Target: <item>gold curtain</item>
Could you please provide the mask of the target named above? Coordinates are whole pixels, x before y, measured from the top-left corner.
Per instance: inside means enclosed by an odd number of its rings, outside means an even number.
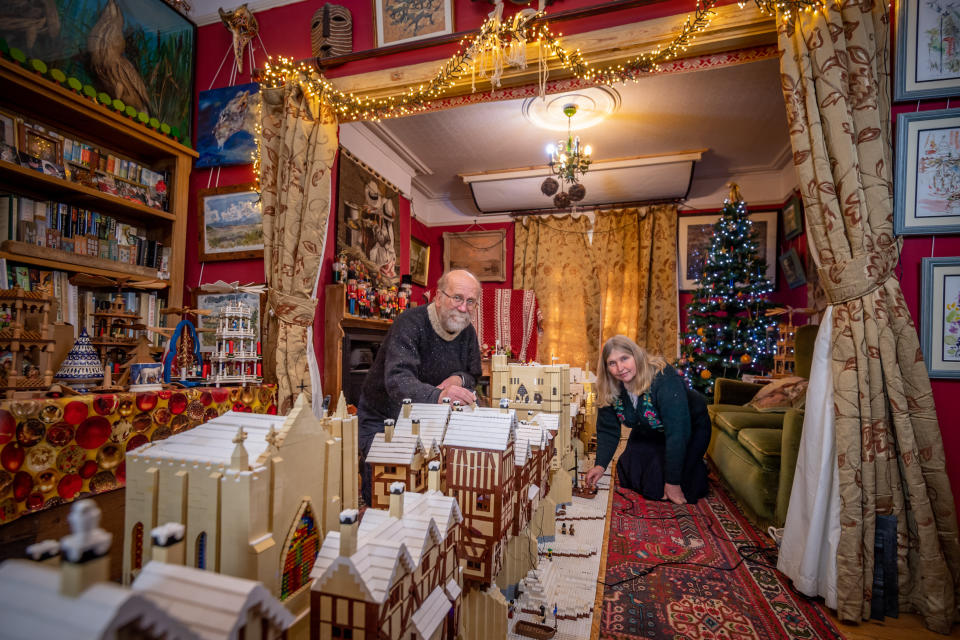
[[[869,617],[873,570],[875,515],[891,514],[897,517],[900,607],[919,612],[930,629],[948,634],[957,615],[956,600],[960,586],[960,556],[954,500],[945,470],[945,458],[930,386],[913,322],[894,273],[900,246],[893,233],[890,130],[889,13],[886,2],[845,0],[826,9],[778,20],[781,75],[793,151],[807,217],[808,238],[821,281],[834,310],[831,342],[837,460],[841,507],[837,570],[838,616],[851,622]]]
[[[596,213],[593,226],[587,217],[529,217],[515,224],[514,288],[535,290],[543,317],[544,334],[538,350],[542,361],[556,355],[560,361],[594,369],[603,340],[617,333],[628,335],[650,350],[674,359],[678,346],[678,317],[676,271],[676,231],[677,209],[674,204]]]
[[[543,318],[544,334],[538,345],[539,358],[546,363],[554,355],[561,362],[581,367],[585,363],[593,364],[597,358],[598,315],[596,293],[598,286],[588,240],[590,221],[585,217],[564,216],[560,217],[528,217],[515,224],[514,289],[531,289],[535,291]]]
[[[678,354],[677,235],[677,205],[656,205],[598,213],[594,229],[592,250],[598,271],[601,321],[599,342],[616,334],[622,334],[634,338],[638,344],[653,353],[664,355],[669,360],[674,360]]]
[[[285,86],[262,90],[261,176],[264,243],[264,261],[270,314],[264,355],[266,372],[275,372],[278,384],[278,403],[282,411],[291,406],[295,395],[302,390],[309,393],[312,388],[308,362],[308,351],[314,348],[309,336],[316,310],[315,290],[330,213],[331,171],[338,146],[337,122],[332,109],[305,95],[299,83],[290,81]]]

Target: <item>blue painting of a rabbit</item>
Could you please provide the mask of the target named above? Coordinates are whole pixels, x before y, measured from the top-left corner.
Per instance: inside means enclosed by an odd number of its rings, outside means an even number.
[[[256,146],[256,122],[259,115],[260,96],[258,83],[250,83],[200,92],[198,103],[198,130],[197,149],[200,155],[196,164],[197,168],[252,164]]]

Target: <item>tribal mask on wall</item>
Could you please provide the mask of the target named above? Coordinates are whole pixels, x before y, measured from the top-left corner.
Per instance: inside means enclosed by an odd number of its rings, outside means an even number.
[[[346,7],[327,3],[317,10],[311,21],[311,32],[312,52],[314,57],[325,58],[347,54],[352,52],[352,18],[350,12]]]

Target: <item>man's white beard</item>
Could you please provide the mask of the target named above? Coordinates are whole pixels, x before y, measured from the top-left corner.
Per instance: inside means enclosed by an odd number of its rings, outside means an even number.
[[[467,327],[472,322],[469,314],[461,312],[457,310],[451,310],[443,320],[444,328],[451,333],[458,333]]]

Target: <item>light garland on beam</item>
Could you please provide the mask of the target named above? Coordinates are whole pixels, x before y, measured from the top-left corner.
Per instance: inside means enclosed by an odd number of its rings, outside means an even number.
[[[429,102],[446,96],[449,89],[469,81],[474,92],[478,72],[481,79],[487,78],[487,61],[493,66],[489,79],[493,88],[498,86],[503,64],[526,67],[525,53],[517,55],[530,42],[535,43],[545,54],[538,63],[545,66],[551,57],[576,77],[594,84],[606,84],[636,80],[641,74],[659,71],[661,64],[680,57],[693,43],[697,35],[707,29],[716,15],[713,9],[720,0],[696,0],[696,8],[685,20],[679,31],[669,44],[620,64],[601,68],[593,68],[586,61],[579,50],[569,51],[561,45],[562,34],[554,34],[545,22],[535,25],[546,13],[527,10],[518,12],[512,19],[501,20],[498,10],[485,20],[478,34],[467,43],[461,39],[461,49],[447,60],[430,81],[399,94],[385,97],[371,97],[342,92],[311,66],[283,57],[268,60],[261,82],[262,87],[279,87],[290,81],[298,81],[311,99],[319,97],[337,113],[339,121],[370,120],[402,116],[422,111]],[[762,14],[775,14],[779,11],[785,20],[800,13],[826,8],[822,0],[752,0]],[[741,10],[747,2],[739,2]]]

